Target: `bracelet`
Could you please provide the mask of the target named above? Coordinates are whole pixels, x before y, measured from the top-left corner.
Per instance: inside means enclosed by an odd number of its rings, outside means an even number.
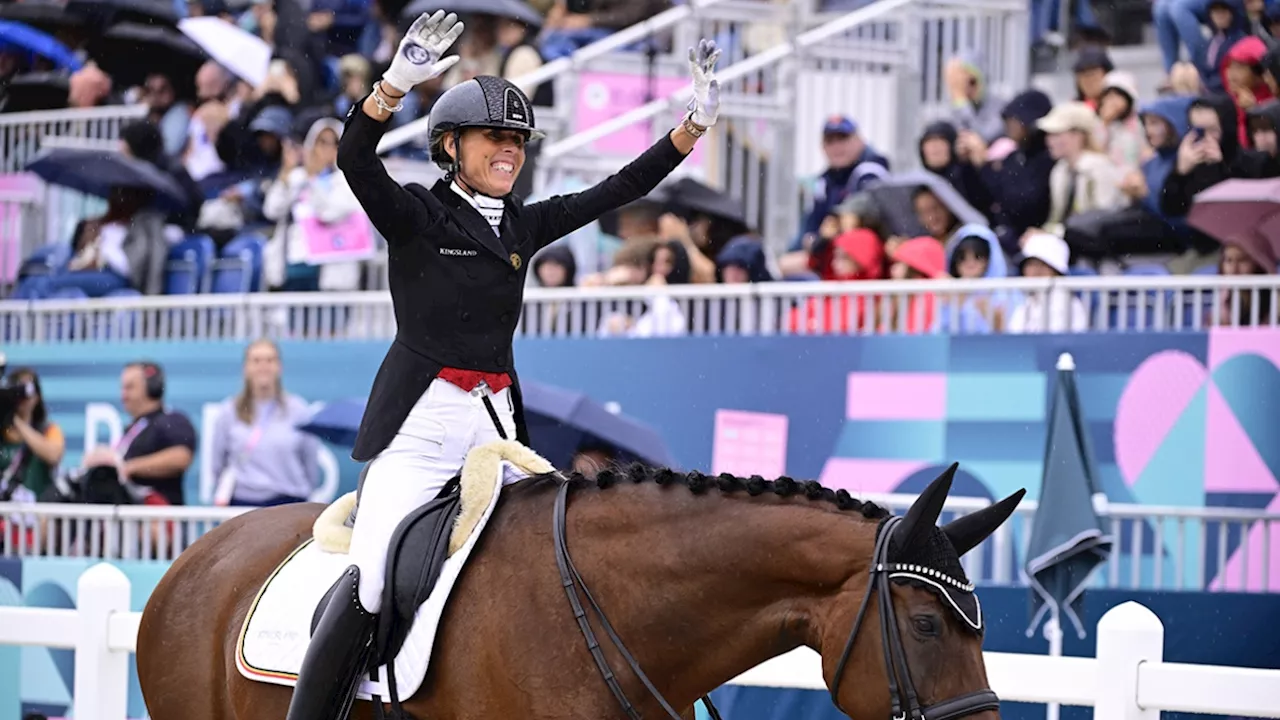
[[[386,95],[381,81],[375,84],[372,96],[376,104],[381,111],[389,113],[396,113],[404,109],[403,95],[398,98],[391,98],[397,100],[397,104],[394,106],[389,105],[383,96]]]
[[[702,137],[707,132],[707,127],[696,124],[692,120],[692,112],[688,112],[682,121],[682,127],[687,133],[696,138]]]

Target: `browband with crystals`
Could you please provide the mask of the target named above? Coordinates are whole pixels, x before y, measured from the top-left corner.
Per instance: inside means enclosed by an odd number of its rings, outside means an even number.
[[[874,568],[878,572],[887,572],[895,574],[908,574],[923,575],[948,584],[966,593],[973,593],[976,586],[972,583],[964,583],[937,570],[914,564],[889,563],[885,564],[879,564]]]

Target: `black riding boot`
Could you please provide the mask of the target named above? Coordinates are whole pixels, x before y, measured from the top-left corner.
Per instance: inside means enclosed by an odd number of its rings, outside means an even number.
[[[354,701],[360,678],[370,669],[377,615],[366,612],[358,600],[359,569],[353,565],[347,569],[336,585],[317,622],[294,689],[286,720],[345,720]]]

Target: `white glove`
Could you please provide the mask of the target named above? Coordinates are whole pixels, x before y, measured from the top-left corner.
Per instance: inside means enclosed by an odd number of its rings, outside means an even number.
[[[719,109],[719,88],[718,81],[715,77],[715,65],[721,53],[713,40],[701,39],[696,49],[691,47],[688,54],[694,94],[686,108],[692,113],[691,121],[695,124],[704,127],[711,127],[717,122]]]
[[[460,60],[457,55],[441,60],[444,54],[463,32],[464,26],[454,13],[445,14],[441,9],[430,15],[424,13],[412,24],[400,44],[396,53],[383,77],[383,81],[393,90],[406,93],[418,84],[440,76]]]

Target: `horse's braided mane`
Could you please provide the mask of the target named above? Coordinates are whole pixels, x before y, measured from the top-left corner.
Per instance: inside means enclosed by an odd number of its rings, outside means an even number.
[[[711,489],[716,489],[723,493],[745,492],[752,497],[768,493],[783,497],[802,495],[810,500],[830,502],[839,510],[856,512],[868,519],[877,520],[890,516],[889,511],[871,502],[858,500],[843,489],[833,490],[815,481],[798,481],[785,475],[774,480],[766,480],[759,475],[743,478],[727,473],[711,476],[695,471],[683,473],[666,468],[657,468],[638,463],[633,463],[624,467],[612,467],[601,470],[593,481],[577,472],[564,474],[574,486],[594,486],[602,490],[624,482],[636,483],[651,482],[661,486],[683,485],[695,494],[702,494]],[[554,473],[538,478],[549,481],[557,477]]]

